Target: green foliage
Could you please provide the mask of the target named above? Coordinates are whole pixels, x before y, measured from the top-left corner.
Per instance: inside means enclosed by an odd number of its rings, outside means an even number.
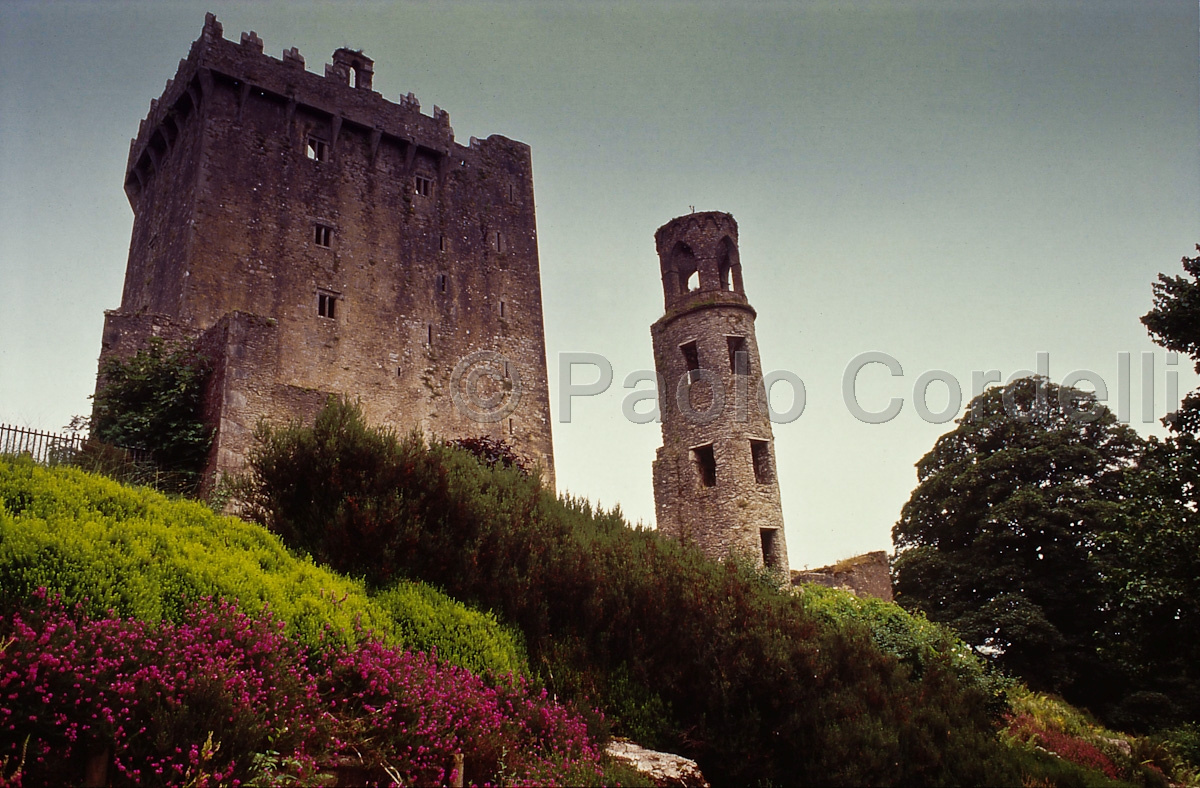
[[[1140,319],[1157,344],[1167,349],[1187,354],[1195,363],[1200,373],[1200,280],[1200,256],[1192,258],[1184,256],[1181,261],[1185,272],[1190,278],[1160,274],[1158,280],[1153,286],[1154,308]],[[1179,411],[1163,420],[1176,431],[1194,434],[1200,431],[1200,390],[1186,396]]]
[[[466,452],[368,428],[354,404],[334,400],[309,428],[261,429],[249,476],[238,485],[249,511],[294,545],[380,588],[405,575],[422,578],[462,600],[489,607],[524,633],[532,661],[556,694],[583,707],[598,702],[607,710],[635,708],[636,724],[665,729],[661,743],[696,759],[713,783],[927,784],[1004,782],[1017,780],[994,736],[986,692],[963,680],[952,652],[928,652],[919,672],[878,648],[868,627],[851,619],[835,624],[810,611],[803,600],[767,581],[760,571],[735,561],[712,563],[696,550],[628,526],[618,512],[594,511],[585,501],[557,500],[532,479],[511,468],[485,466]]]
[[[203,389],[210,370],[209,362],[184,345],[168,346],[159,338],[153,336],[146,347],[127,360],[110,357],[100,367],[101,384],[95,395],[91,426],[93,438],[105,444],[149,451],[158,470],[174,477],[176,491],[191,492],[198,486],[212,439],[211,432],[203,422],[202,403]]]
[[[454,602],[428,584],[419,582],[400,581],[372,597],[373,601],[386,611],[395,623],[395,633],[399,640],[417,650],[434,653],[440,658],[479,674],[490,673],[528,673],[523,640],[518,631],[501,625],[492,613],[484,613]]]
[[[1106,627],[1100,537],[1119,516],[1124,477],[1141,452],[1142,441],[1088,393],[1058,387],[1042,378],[1026,378],[976,396],[955,430],[943,436],[918,464],[919,482],[894,529],[897,602],[907,609],[922,609],[932,620],[951,626],[967,643],[1036,688],[1062,691],[1086,704],[1096,700],[1094,692],[1106,690],[1112,667],[1099,658],[1097,633]]]
[[[1144,731],[1200,719],[1200,513],[1200,442],[1191,434],[1179,433],[1164,441],[1151,438],[1136,469],[1127,475],[1123,516],[1102,538],[1106,563],[1104,576],[1110,602],[1111,624],[1103,633],[1103,654],[1121,669],[1123,694],[1102,711],[1106,719],[1123,728]]]
[[[867,627],[880,650],[894,656],[918,676],[930,665],[944,661],[964,684],[976,686],[990,700],[991,713],[997,717],[1008,711],[1007,694],[1013,682],[986,663],[948,627],[929,621],[921,611],[906,611],[898,605],[875,598],[863,598],[846,591],[810,584],[802,587],[801,596],[807,609],[814,614],[834,624],[843,625],[852,622]]]
[[[1055,784],[1132,785],[1166,788],[1169,783],[1188,783],[1189,772],[1184,761],[1159,741],[1130,735],[1106,728],[1084,711],[1073,707],[1059,698],[1015,685],[1008,691],[1011,709],[1008,726],[1001,737],[1013,748],[1027,750],[1037,747],[1048,750],[1084,771],[1083,775],[1071,777],[1069,768],[1050,766],[1050,773],[1066,771],[1067,777],[1055,780]]]
[[[491,615],[468,609],[427,586],[395,585],[373,601],[360,581],[351,580],[291,554],[277,538],[259,526],[230,517],[219,517],[201,503],[168,499],[153,491],[133,488],[71,468],[44,469],[27,460],[0,458],[0,605],[9,610],[20,608],[39,586],[61,593],[68,602],[83,601],[94,616],[109,611],[146,621],[179,620],[189,602],[210,596],[236,600],[248,611],[266,607],[287,624],[287,632],[309,646],[330,635],[344,642],[357,637],[356,629],[373,630],[387,641],[426,651],[436,648],[440,657],[476,672],[523,672],[525,663],[518,636],[500,626]]]

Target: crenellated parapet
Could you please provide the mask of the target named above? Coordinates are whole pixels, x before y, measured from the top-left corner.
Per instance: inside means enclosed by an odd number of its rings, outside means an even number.
[[[159,98],[151,101],[150,109],[131,145],[127,164],[126,189],[132,203],[159,166],[160,159],[170,151],[184,124],[196,108],[219,86],[234,88],[240,102],[265,100],[283,106],[291,119],[299,109],[326,117],[332,139],[343,129],[355,128],[373,136],[378,145],[394,145],[446,159],[440,171],[456,156],[461,157],[471,149],[455,143],[448,111],[435,106],[432,115],[421,114],[419,102],[411,92],[391,102],[372,89],[374,66],[372,59],[358,51],[340,47],[322,75],[306,70],[304,58],[295,47],[284,50],[280,60],[264,53],[264,43],[255,32],[243,33],[238,43],[224,38],[222,24],[210,12],[200,35]]]

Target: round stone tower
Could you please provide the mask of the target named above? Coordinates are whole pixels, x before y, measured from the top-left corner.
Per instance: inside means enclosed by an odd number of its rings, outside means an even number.
[[[659,389],[663,442],[653,466],[657,527],[664,534],[699,545],[710,557],[721,559],[734,552],[786,573],[788,563],[771,427],[754,329],[755,312],[745,297],[738,247],[738,226],[730,214],[706,211],[679,217],[660,227],[655,236],[665,298],[665,315],[651,326]]]

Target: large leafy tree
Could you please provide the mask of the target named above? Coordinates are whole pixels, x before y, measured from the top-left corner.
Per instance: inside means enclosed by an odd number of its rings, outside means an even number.
[[[1098,637],[1107,620],[1101,538],[1121,512],[1123,480],[1142,452],[1142,440],[1088,393],[1055,385],[1044,379],[1031,376],[985,392],[973,400],[955,430],[941,437],[917,466],[919,482],[893,530],[897,602],[955,628],[969,644],[1036,688],[1063,692],[1084,703],[1091,689],[1105,686],[1108,669],[1098,655]]]

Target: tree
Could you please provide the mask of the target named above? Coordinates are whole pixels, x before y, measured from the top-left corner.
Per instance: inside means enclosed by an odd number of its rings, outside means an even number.
[[[1122,518],[1103,536],[1105,561],[1104,581],[1112,619],[1102,636],[1102,655],[1118,668],[1123,680],[1108,708],[1097,710],[1114,725],[1140,731],[1200,720],[1200,441],[1190,434],[1179,434],[1162,441],[1151,437],[1135,471],[1126,476]]]
[[[923,610],[930,619],[951,626],[978,651],[1038,689],[1064,692],[1086,704],[1091,690],[1102,687],[1107,669],[1098,655],[1098,633],[1104,629],[1106,614],[1102,573],[1101,536],[1119,514],[1123,480],[1142,452],[1142,440],[1088,393],[1055,385],[1044,379],[1031,376],[985,392],[973,400],[955,430],[942,436],[917,466],[919,482],[894,528],[896,599],[903,607]]]
[[[167,346],[160,338],[152,337],[145,348],[126,360],[110,356],[100,367],[100,384],[93,398],[91,437],[109,445],[149,451],[156,469],[172,476],[178,482],[170,486],[182,492],[191,492],[198,485],[212,440],[211,431],[203,420],[202,403],[204,386],[210,370],[207,360],[184,345]]]
[[[1200,256],[1191,258],[1184,256],[1182,260],[1183,268],[1190,278],[1160,274],[1153,286],[1153,309],[1141,318],[1155,342],[1166,349],[1184,353],[1192,359],[1200,374]],[[1200,389],[1186,396],[1179,410],[1163,420],[1174,430],[1196,434],[1200,429]],[[1200,244],[1195,248],[1200,251]]]

